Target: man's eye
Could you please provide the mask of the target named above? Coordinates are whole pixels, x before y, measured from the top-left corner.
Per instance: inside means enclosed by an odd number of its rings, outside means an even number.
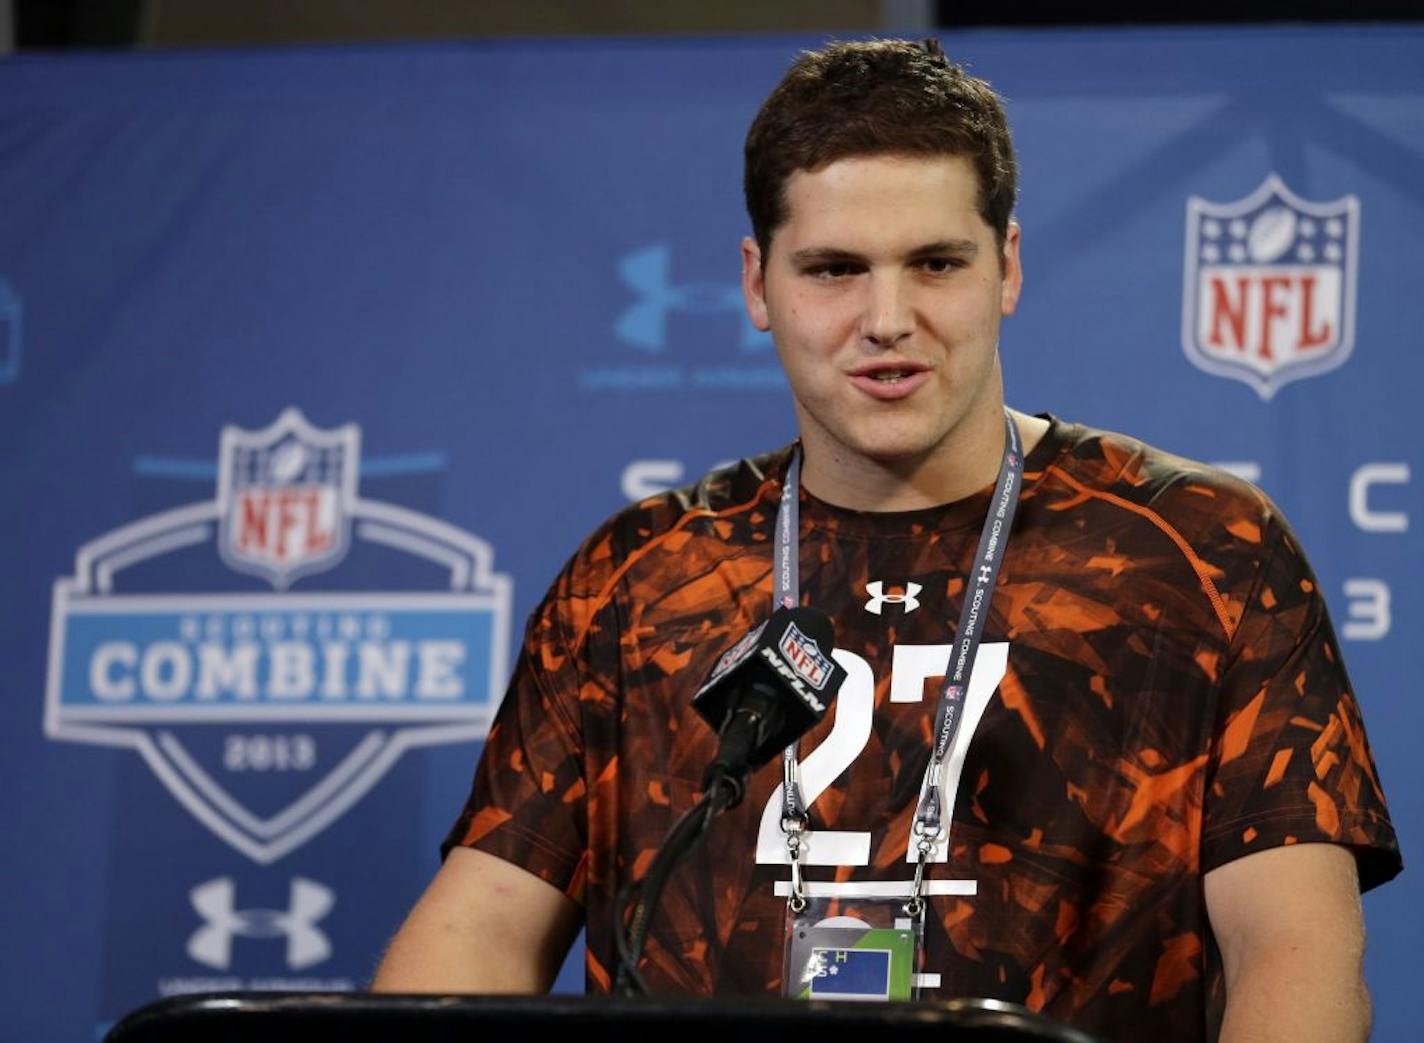
[[[956,258],[946,257],[932,257],[921,260],[921,267],[926,271],[932,274],[946,274],[963,266],[963,262]]]
[[[829,262],[823,264],[815,265],[808,269],[808,274],[815,278],[824,279],[840,279],[853,275],[857,270],[856,266],[849,262]]]

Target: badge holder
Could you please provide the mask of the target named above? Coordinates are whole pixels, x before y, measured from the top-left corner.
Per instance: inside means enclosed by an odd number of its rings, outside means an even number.
[[[924,903],[920,895],[923,871],[919,869],[911,896],[808,897],[800,870],[801,831],[784,822],[792,871],[792,893],[787,903],[783,966],[783,995],[793,999],[879,1002],[912,1000],[918,997],[917,975],[923,960]]]

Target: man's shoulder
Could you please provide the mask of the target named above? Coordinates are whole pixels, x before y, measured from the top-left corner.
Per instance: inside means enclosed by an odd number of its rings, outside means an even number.
[[[1145,515],[1151,514],[1184,530],[1231,528],[1236,520],[1250,520],[1255,526],[1279,519],[1279,511],[1266,494],[1244,478],[1225,469],[1155,447],[1137,437],[1080,424],[1056,421],[1054,431],[1059,441],[1049,470],[1058,478],[1088,495],[1110,498]]]
[[[1302,591],[1315,589],[1306,559],[1281,512],[1267,496],[1245,479],[1219,468],[1155,448],[1137,438],[1074,424],[1061,424],[1060,442],[1040,481],[1040,517],[1050,526],[1070,525],[1078,543],[1085,534],[1097,533],[1102,539],[1088,539],[1084,545],[1110,547],[1108,556],[1131,564],[1122,581],[1166,581],[1184,594],[1200,589],[1205,598],[1200,607],[1216,616],[1227,639],[1236,633],[1254,591],[1270,569],[1299,582]]]
[[[614,524],[632,519],[645,531],[655,535],[685,523],[688,518],[733,515],[755,508],[778,490],[794,449],[793,443],[755,456],[738,459],[716,467],[697,481],[647,498],[631,505],[609,520]]]
[[[1117,553],[1140,563],[1191,570],[1220,613],[1225,610],[1229,632],[1269,560],[1275,559],[1301,573],[1309,569],[1286,519],[1267,494],[1228,470],[1170,453],[1128,435],[1064,423],[1058,433],[1060,441],[1040,483],[1047,514],[1056,514],[1063,523],[1099,524]],[[1084,504],[1088,516],[1071,519],[1076,504]]]
[[[586,582],[597,579],[607,581],[624,572],[655,547],[676,542],[682,533],[689,538],[706,533],[707,526],[722,520],[735,527],[740,523],[755,522],[765,511],[774,512],[780,483],[794,447],[789,445],[762,454],[733,461],[709,471],[698,481],[641,499],[612,514],[585,539],[570,560],[565,572],[583,576]],[[728,530],[715,532],[721,539],[729,536]]]

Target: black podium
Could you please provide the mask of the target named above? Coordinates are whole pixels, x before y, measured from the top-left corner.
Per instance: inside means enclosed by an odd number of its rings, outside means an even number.
[[[507,1043],[618,1040],[622,1043],[662,1037],[676,1043],[716,1040],[720,1043],[774,1043],[778,1040],[824,1043],[899,1043],[903,1040],[934,1040],[938,1043],[1099,1043],[1091,1036],[1057,1024],[1015,1005],[989,1000],[881,1004],[743,1000],[614,999],[599,997],[505,997],[372,995],[355,993],[250,993],[195,994],[167,999],[140,1008],[119,1021],[106,1036],[106,1043],[375,1043]]]

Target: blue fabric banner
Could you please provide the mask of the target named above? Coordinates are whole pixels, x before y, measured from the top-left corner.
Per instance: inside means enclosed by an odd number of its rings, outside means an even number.
[[[753,112],[805,39],[528,42],[367,49],[9,58],[0,67],[0,530],[11,550],[0,558],[1,822],[12,843],[0,905],[7,1038],[94,1039],[127,1010],[160,996],[206,988],[361,988],[389,936],[437,866],[436,848],[459,808],[525,618],[580,537],[621,504],[794,437],[793,414],[771,342],[747,323],[738,286],[741,141]],[[983,32],[947,37],[945,50],[1005,93],[1020,152],[1026,291],[1001,343],[1010,403],[1128,433],[1248,476],[1282,505],[1311,554],[1349,661],[1408,866],[1424,851],[1423,705],[1408,694],[1424,669],[1420,631],[1424,460],[1412,419],[1424,372],[1416,347],[1424,316],[1424,29],[1332,29]],[[1412,973],[1424,944],[1424,901],[1413,870],[1365,900],[1378,1041],[1416,1039],[1424,1010]]]

